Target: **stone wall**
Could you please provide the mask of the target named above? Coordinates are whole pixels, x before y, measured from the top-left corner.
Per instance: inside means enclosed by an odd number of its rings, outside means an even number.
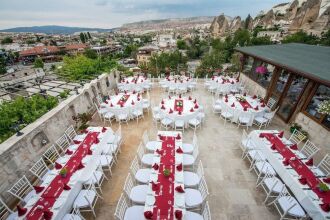
[[[309,134],[309,138],[317,147],[321,148],[320,152],[318,153],[317,153],[316,157],[317,161],[318,161],[323,158],[323,156],[330,152],[330,144],[329,146],[330,140],[330,132],[325,128],[307,116],[303,113],[299,112],[295,119],[295,122],[302,126],[302,129],[307,131]]]
[[[240,81],[244,84],[245,88],[249,91],[250,94],[254,94],[259,95],[262,97],[265,97],[267,92],[267,90],[251,79],[247,76],[241,73],[240,76]]]
[[[81,113],[94,111],[94,107],[93,102],[97,94],[107,95],[109,90],[116,87],[116,80],[118,78],[118,73],[113,72],[109,74],[103,74],[80,89],[78,95],[72,95],[67,99],[59,103],[60,104],[33,123],[22,129],[23,135],[18,137],[14,135],[0,145],[0,192],[2,199],[9,201],[13,199],[6,191],[10,188],[11,184],[15,182],[25,174],[30,179],[34,178],[28,170],[41,156],[45,150],[57,140],[64,132],[67,127],[74,123],[71,116]],[[48,143],[43,144],[44,140]]]

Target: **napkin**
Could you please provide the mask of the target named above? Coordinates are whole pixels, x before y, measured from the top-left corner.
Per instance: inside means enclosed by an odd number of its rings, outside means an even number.
[[[182,112],[180,111],[177,113],[180,115],[182,115]]]
[[[194,112],[194,109],[192,108],[191,107],[190,112]]]
[[[170,108],[169,114],[172,114],[173,112],[174,111]]]
[[[190,95],[188,99],[191,100],[192,100],[192,99]]]
[[[265,107],[265,106],[264,102],[261,106],[261,107]]]
[[[226,100],[228,97],[227,93],[225,96]]]
[[[62,165],[56,162],[55,163],[55,167],[57,170],[62,168]]]
[[[115,95],[118,95],[118,92],[116,92]]]
[[[91,149],[89,149],[88,148],[87,155],[92,155],[93,153]]]
[[[225,102],[228,102],[228,100],[229,99],[225,98]]]
[[[140,98],[137,98],[137,101],[140,101]]]
[[[89,130],[85,129],[81,132],[87,134],[89,132],[87,131]]]
[[[329,178],[325,178],[324,177],[323,182],[330,184],[330,178],[328,177]]]
[[[284,165],[287,166],[289,165],[289,160],[288,159],[284,159],[283,162]]]
[[[245,108],[242,110],[247,111],[247,107],[243,107]]]
[[[272,144],[271,148],[272,150],[276,150],[275,144]]]
[[[307,179],[303,177],[301,178],[299,178],[299,182],[304,185],[308,184],[307,183]]]
[[[181,94],[179,94],[179,98],[182,98]]]
[[[284,132],[285,131],[281,131],[278,135],[279,138],[283,138]]]
[[[176,168],[178,171],[182,171],[183,166],[181,162],[180,164],[176,166]]]
[[[76,140],[72,141],[75,143],[73,144],[80,144],[82,142],[77,140]]]
[[[183,151],[180,147],[176,150],[176,153],[181,153],[179,154],[183,153]]]
[[[121,102],[120,105],[121,108],[124,107],[124,106]]]
[[[81,163],[80,163],[77,168],[77,170],[83,169],[85,166]]]
[[[40,186],[33,186],[33,187],[37,194],[38,193],[39,193],[43,191],[44,189],[44,187]]]
[[[258,111],[259,109],[257,105],[254,109],[254,110]]]
[[[265,137],[263,133],[260,133],[259,137],[262,138],[264,138]]]
[[[106,127],[102,127],[102,133],[103,133],[108,129]]]
[[[161,108],[161,109],[165,110],[165,106],[163,104]]]
[[[232,82],[231,80],[231,84],[234,84],[233,80]]]
[[[154,170],[158,170],[159,168],[159,166],[156,162],[152,167]]]
[[[153,215],[153,212],[151,211],[145,211],[144,213],[144,217],[147,219],[152,219]]]
[[[133,94],[136,94],[136,92],[137,91],[133,90]]]
[[[72,151],[68,149],[67,149],[65,154],[70,155],[74,154],[73,153],[73,151]]]
[[[100,142],[98,138],[96,136],[96,139],[94,141],[95,144],[98,144]]]
[[[171,96],[168,96],[168,99],[171,99]]]
[[[313,158],[312,158],[308,160],[305,164],[309,166],[313,166]]]
[[[258,97],[255,95],[254,94],[253,99],[256,99]]]
[[[24,208],[19,205],[17,205],[17,208],[18,216],[22,216],[25,215],[26,211],[27,213],[27,208]]]
[[[239,82],[239,78],[238,79],[237,77],[236,82]]]
[[[105,100],[105,103],[108,104],[108,102],[109,101]]]
[[[185,192],[182,187],[181,185],[180,185],[176,187],[175,190],[180,193],[184,193]]]
[[[177,210],[176,209],[175,214],[176,219],[181,220],[183,215],[181,210]]]
[[[158,188],[158,184],[157,184],[152,181],[151,184],[152,185],[152,189],[153,191],[157,191],[159,187]]]
[[[231,107],[235,107],[235,103],[232,103]]]
[[[243,95],[244,96],[246,96],[247,95],[245,91]]]
[[[113,105],[114,104],[110,103],[110,107],[113,107]]]
[[[323,211],[328,212],[330,211],[330,205],[327,203],[322,203],[324,204],[320,204],[320,208],[321,207]]]
[[[64,184],[63,189],[67,191],[72,189],[71,188],[71,187],[66,184]]]
[[[132,100],[131,104],[134,105],[135,104],[133,100]]]
[[[178,133],[176,137],[177,140],[180,140],[181,138],[180,134]]]
[[[294,144],[290,146],[290,149],[294,150],[298,150],[297,144]]]
[[[50,220],[52,218],[53,214],[54,213],[48,210],[46,210],[45,212],[44,210],[43,216],[45,220]]]
[[[160,140],[163,140],[163,137],[160,133],[158,136]]]
[[[163,151],[158,149],[156,149],[156,153],[160,154],[161,156],[163,153]]]
[[[197,103],[196,103],[194,107],[196,109],[200,108],[199,107]]]
[[[197,103],[197,99],[195,99],[194,102],[195,105]]]

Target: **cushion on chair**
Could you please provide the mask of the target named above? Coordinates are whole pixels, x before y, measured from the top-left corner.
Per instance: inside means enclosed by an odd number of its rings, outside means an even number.
[[[195,189],[186,188],[185,191],[185,203],[187,207],[195,207],[201,205],[203,201],[202,197],[201,192]]]
[[[197,174],[193,172],[185,171],[184,173],[183,171],[184,179],[184,183],[186,187],[193,187],[199,184],[200,180],[200,178]]]
[[[182,145],[182,149],[184,153],[188,153],[188,154],[193,152],[194,146],[192,144],[188,143],[183,143]]]
[[[124,220],[145,220],[144,213],[144,206],[132,206],[127,209],[125,213]]]
[[[96,198],[96,193],[94,191],[90,190],[81,190],[76,198],[74,202],[74,207],[77,206],[79,208],[87,207],[91,204],[93,203],[95,196]]]
[[[139,185],[134,187],[133,187],[131,191],[129,196],[132,201],[136,203],[143,204],[145,203],[146,198],[149,187],[148,185]]]
[[[150,178],[151,170],[152,169],[140,169],[136,172],[135,177],[135,179],[139,182],[144,183],[148,183]]]
[[[183,165],[186,166],[193,165],[195,161],[195,158],[191,155],[187,154],[183,154]]]
[[[154,156],[153,154],[144,154],[141,160],[142,163],[148,165],[152,166],[151,165],[153,164],[153,160]]]
[[[278,201],[279,204],[283,210],[287,210],[289,208],[294,204],[297,204],[288,211],[288,215],[289,214],[296,217],[301,217],[305,216],[305,212],[304,211],[298,203],[294,198],[287,196],[286,196],[279,198]]]
[[[146,147],[148,150],[153,151],[161,147],[162,146],[162,142],[156,141],[149,141],[148,143],[147,141]]]
[[[185,220],[204,220],[203,216],[197,213],[189,211],[186,211],[184,217]]]

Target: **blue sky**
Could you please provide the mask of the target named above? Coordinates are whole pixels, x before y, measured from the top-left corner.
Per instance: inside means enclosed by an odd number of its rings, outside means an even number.
[[[261,10],[268,10],[273,6],[280,3],[287,2],[282,0],[28,0],[0,0],[0,29],[21,26],[54,25],[89,27],[111,28],[120,26],[124,23],[153,19],[174,18],[198,16],[214,16],[223,13],[230,16],[234,16],[238,15],[244,18],[250,13],[253,17]]]

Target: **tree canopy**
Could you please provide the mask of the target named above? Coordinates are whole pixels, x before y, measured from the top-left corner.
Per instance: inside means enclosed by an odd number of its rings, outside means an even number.
[[[8,44],[13,43],[13,39],[10,37],[5,37],[1,42],[1,44]]]
[[[42,59],[40,58],[36,58],[34,62],[34,68],[44,68],[44,63]]]
[[[322,33],[321,37],[311,34],[307,34],[307,33],[301,30],[291,35],[286,36],[282,41],[282,43],[302,43],[315,45],[318,44],[326,46],[330,46],[330,30],[329,30],[326,32]]]

